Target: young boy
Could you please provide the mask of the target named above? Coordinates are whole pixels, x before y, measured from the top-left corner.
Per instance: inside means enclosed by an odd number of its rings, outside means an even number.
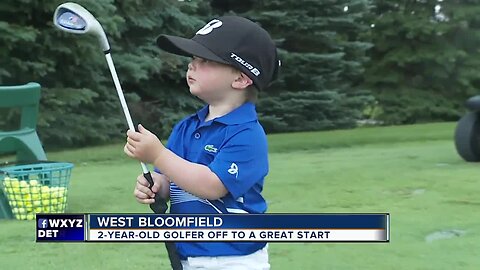
[[[170,212],[176,214],[264,213],[268,207],[261,194],[265,177],[268,172],[268,154],[266,134],[258,121],[254,103],[258,90],[263,90],[275,79],[279,66],[276,48],[268,33],[255,23],[244,18],[235,16],[225,16],[211,21],[198,31],[192,39],[163,35],[157,39],[158,46],[165,51],[179,55],[193,57],[188,66],[186,77],[190,92],[208,104],[196,113],[184,119],[175,126],[165,147],[155,135],[140,125],[138,133],[129,129],[124,150],[127,155],[144,162],[153,164],[157,169],[152,175],[155,184],[150,191],[147,182],[141,174],[138,178],[134,194],[139,203],[150,204],[154,202],[154,193],[158,193],[165,198],[170,198],[171,204]],[[270,269],[266,243],[256,242],[179,242],[175,244],[184,269]]]

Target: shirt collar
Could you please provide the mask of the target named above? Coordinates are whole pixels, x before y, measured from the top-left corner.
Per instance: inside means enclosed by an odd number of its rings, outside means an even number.
[[[213,121],[219,122],[224,124],[229,125],[241,124],[257,120],[257,115],[254,104],[250,102],[247,102],[242,105],[229,113],[220,117],[213,119]],[[208,105],[199,110],[196,114],[200,121],[204,122],[207,115],[209,111],[209,107]]]

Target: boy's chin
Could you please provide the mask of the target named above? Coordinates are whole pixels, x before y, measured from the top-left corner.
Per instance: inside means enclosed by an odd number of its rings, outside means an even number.
[[[189,87],[189,90],[191,94],[198,97],[199,91],[196,89],[192,87]]]
[[[204,94],[203,96],[200,90],[199,92],[197,89],[190,87],[189,90],[192,95],[200,99],[204,100],[204,96],[203,98]]]

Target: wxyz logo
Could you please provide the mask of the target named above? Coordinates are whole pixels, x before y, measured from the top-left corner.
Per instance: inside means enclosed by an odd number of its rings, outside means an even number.
[[[42,221],[41,228],[46,228],[47,226],[47,221],[50,228],[83,228],[83,220],[81,219],[43,219]]]

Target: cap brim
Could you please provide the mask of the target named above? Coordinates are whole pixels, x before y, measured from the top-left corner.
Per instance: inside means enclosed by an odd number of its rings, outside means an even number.
[[[221,58],[199,43],[193,40],[175,36],[166,35],[162,35],[157,38],[156,42],[158,47],[168,52],[179,55],[186,56],[195,56],[209,60],[226,64],[230,63]]]

